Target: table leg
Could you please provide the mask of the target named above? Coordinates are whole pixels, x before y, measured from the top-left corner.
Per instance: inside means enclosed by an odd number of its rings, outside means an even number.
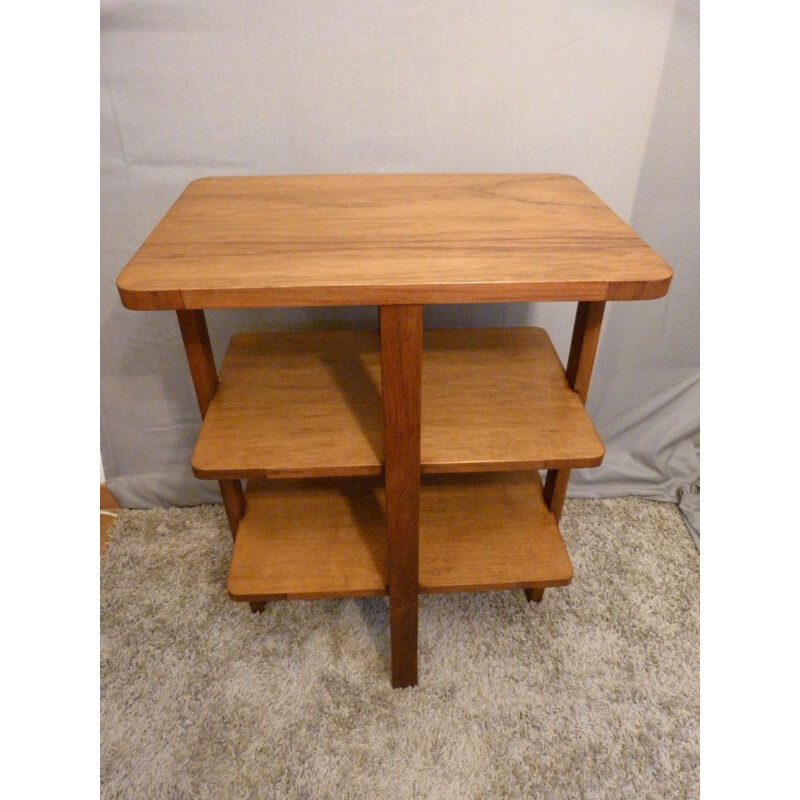
[[[383,404],[386,514],[388,553],[390,628],[392,663],[392,685],[397,688],[416,685],[417,680],[418,616],[420,445],[422,330],[422,305],[382,306],[380,312],[382,391]]]
[[[528,588],[530,589],[525,589],[525,591],[528,601],[537,603],[541,602],[543,598],[544,588]]]
[[[567,382],[585,404],[594,363],[605,306],[605,301],[578,302],[566,373]],[[567,469],[548,470],[543,493],[545,502],[557,521],[560,519],[571,470]],[[525,589],[528,602],[542,602],[544,589]]]
[[[605,301],[578,302],[566,374],[568,383],[585,405],[596,354],[605,306]],[[544,490],[544,499],[556,519],[560,518],[570,474],[570,469],[548,470]]]
[[[205,318],[203,310],[177,310],[177,316],[201,415],[204,417],[216,390],[218,379]],[[229,525],[235,539],[238,524],[244,513],[245,503],[241,482],[237,480],[220,480],[219,485]]]

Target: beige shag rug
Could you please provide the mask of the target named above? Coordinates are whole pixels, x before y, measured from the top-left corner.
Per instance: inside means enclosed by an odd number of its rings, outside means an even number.
[[[390,688],[387,603],[385,598],[273,603],[260,615],[226,597],[225,583],[231,540],[221,507],[121,512],[101,568],[101,798],[225,798],[448,800],[511,798],[638,798],[695,798],[699,796],[699,557],[675,505],[629,498],[567,501],[561,527],[576,573],[570,587],[547,590],[541,606],[529,605],[521,591],[423,596],[420,611],[419,686],[399,691]]]

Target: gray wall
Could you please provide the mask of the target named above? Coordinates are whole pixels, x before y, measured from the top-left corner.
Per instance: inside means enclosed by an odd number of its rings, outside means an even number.
[[[574,474],[570,495],[601,496],[632,493],[668,500],[699,478],[699,458],[691,440],[699,436],[698,3],[670,0],[470,0],[352,0],[348,2],[176,1],[103,2],[101,47],[101,448],[107,483],[125,505],[187,504],[217,500],[215,484],[193,479],[188,463],[199,420],[174,314],[159,312],[128,312],[119,305],[114,278],[187,183],[203,175],[377,172],[565,172],[579,176],[671,264],[676,275],[668,298],[644,303],[610,303],[588,406],[608,450],[603,467]],[[540,324],[548,329],[563,359],[568,347],[574,304],[504,305],[429,308],[428,325]],[[233,331],[330,322],[375,325],[375,309],[291,309],[207,313],[218,361]]]

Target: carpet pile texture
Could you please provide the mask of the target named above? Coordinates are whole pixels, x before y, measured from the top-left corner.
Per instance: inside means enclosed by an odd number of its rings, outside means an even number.
[[[546,590],[542,604],[528,605],[522,591],[422,596],[420,603],[419,686],[396,691],[390,687],[388,609],[386,598],[271,603],[261,615],[227,598],[225,583],[232,543],[221,506],[121,511],[101,565],[101,798],[300,798],[421,800],[627,798],[695,798],[699,796],[699,557],[676,506],[633,498],[567,501],[560,526],[576,573],[570,587]]]

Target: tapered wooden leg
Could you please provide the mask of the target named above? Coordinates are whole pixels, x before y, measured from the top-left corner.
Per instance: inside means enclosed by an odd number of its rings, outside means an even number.
[[[417,682],[420,444],[422,329],[422,307],[418,305],[403,306],[382,306],[380,310],[382,389],[384,424],[385,487],[388,554],[390,625],[392,664],[392,686],[397,687],[414,686]]]
[[[585,405],[596,354],[605,306],[604,301],[578,303],[566,373],[568,383]],[[570,469],[548,470],[544,488],[544,499],[557,521],[560,517],[570,476]]]
[[[571,470],[567,469],[562,469],[558,470],[548,470],[544,486],[543,496],[546,504],[553,514],[557,522],[560,518],[566,494],[567,485],[569,481]]]
[[[530,588],[525,590],[526,596],[528,601],[538,603],[542,601],[544,592],[544,588]]]
[[[266,601],[254,601],[249,603],[250,608],[252,613],[261,613],[265,609],[266,605]]]
[[[238,524],[244,515],[245,507],[245,499],[241,481],[237,480],[219,480],[219,485],[229,525],[234,540],[238,529]]]
[[[202,310],[177,310],[178,320],[201,415],[204,418],[217,387],[218,379],[204,313]],[[219,485],[228,521],[233,536],[235,539],[238,524],[244,513],[245,503],[241,482],[237,480],[220,480]]]

